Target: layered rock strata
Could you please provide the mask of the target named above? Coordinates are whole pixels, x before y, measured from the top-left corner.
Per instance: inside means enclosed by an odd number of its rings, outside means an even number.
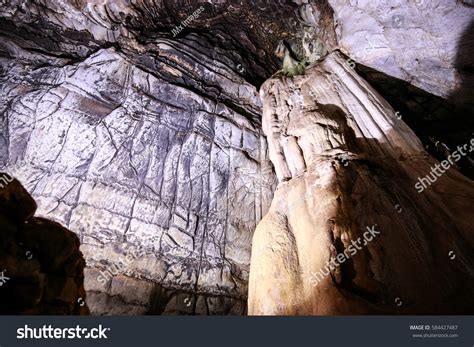
[[[264,105],[263,128],[269,143],[270,156],[280,181],[269,212],[259,224],[253,238],[249,291],[249,315],[320,315],[381,313],[428,314],[474,313],[474,251],[474,236],[471,223],[474,188],[472,182],[452,168],[421,193],[415,186],[419,177],[425,177],[437,162],[427,154],[416,136],[383,98],[349,66],[343,56],[335,52],[306,70],[305,75],[270,79],[263,85],[261,94]]]
[[[255,87],[233,72],[226,58],[208,57],[209,42],[197,36],[191,35],[179,42],[155,37],[145,46],[130,46],[126,54],[114,47],[100,48],[76,60],[33,51],[17,37],[2,41],[1,78],[0,160],[2,168],[19,178],[38,202],[38,214],[59,222],[78,234],[87,263],[86,289],[95,292],[89,298],[94,315],[112,312],[146,313],[154,308],[152,296],[136,302],[134,288],[115,291],[115,276],[126,276],[141,281],[144,287],[156,284],[172,293],[187,292],[190,299],[199,297],[208,298],[211,312],[245,311],[251,239],[257,223],[265,213],[270,203],[275,182],[259,120],[260,102]],[[107,306],[105,302],[121,302],[123,307]],[[213,301],[223,302],[221,307],[214,307]]]

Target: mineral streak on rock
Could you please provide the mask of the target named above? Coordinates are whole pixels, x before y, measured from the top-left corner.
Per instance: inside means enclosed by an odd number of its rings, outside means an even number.
[[[471,181],[454,170],[447,171],[429,190],[419,194],[414,186],[418,176],[424,176],[435,162],[425,151],[414,133],[399,119],[389,104],[349,67],[341,54],[334,52],[318,63],[307,69],[305,75],[270,79],[262,86],[263,114],[263,128],[268,139],[270,156],[280,181],[269,212],[259,224],[253,238],[249,288],[249,315],[319,315],[380,313],[437,314],[473,313],[474,308],[472,290],[474,283],[474,241],[471,206],[474,196],[474,188]],[[375,225],[381,234],[363,246],[338,266],[323,270],[326,264],[363,236],[367,228]],[[331,88],[319,88],[329,77],[332,81]],[[459,262],[455,264],[448,255],[452,250]],[[393,300],[403,298],[403,305],[399,306]],[[319,272],[324,274],[316,281],[312,278]]]

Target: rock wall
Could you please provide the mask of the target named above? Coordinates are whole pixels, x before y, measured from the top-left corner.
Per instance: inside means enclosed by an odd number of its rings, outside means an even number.
[[[304,28],[309,27],[315,31],[329,51],[338,49],[357,63],[357,70],[392,106],[415,133],[430,154],[441,161],[447,158],[460,142],[468,142],[472,136],[473,120],[470,116],[474,111],[474,76],[472,72],[474,61],[472,54],[474,27],[473,20],[474,8],[471,1],[419,0],[414,1],[398,0],[359,1],[337,0],[303,2],[299,7],[298,16]],[[474,178],[473,158],[465,157],[456,163],[456,168],[469,178]]]
[[[0,168],[18,177],[38,203],[38,215],[59,222],[78,235],[87,264],[84,281],[92,314],[241,314],[246,312],[251,243],[255,227],[269,209],[276,183],[271,156],[280,184],[269,214],[261,225],[276,223],[268,237],[256,235],[255,270],[267,263],[271,274],[283,253],[288,255],[288,285],[300,299],[281,302],[294,310],[303,297],[312,303],[300,312],[366,312],[368,299],[376,312],[392,309],[393,297],[414,300],[407,312],[435,310],[416,296],[409,283],[439,279],[444,285],[433,298],[452,293],[451,275],[429,273],[447,251],[460,253],[452,264],[461,263],[458,278],[469,277],[472,259],[466,255],[472,244],[465,234],[467,214],[460,209],[472,195],[468,180],[451,170],[420,196],[411,185],[435,163],[419,142],[439,159],[450,157],[456,144],[470,136],[470,112],[447,105],[446,101],[471,106],[472,63],[471,10],[466,1],[394,1],[358,2],[343,0],[314,1],[268,0],[220,1],[190,0],[56,0],[10,0],[0,7]],[[342,277],[327,285],[327,295],[337,301],[321,309],[307,280],[328,257],[373,224],[391,229],[399,226],[400,240],[387,238],[381,250],[367,247],[357,253],[357,265],[348,261]],[[262,103],[256,90],[281,66],[280,56],[298,67],[296,73],[336,48],[355,59],[360,70],[374,68],[363,75],[397,110],[397,114],[357,73],[345,71],[338,53],[309,68],[302,77],[267,80],[262,92],[265,108],[262,122]],[[397,273],[393,251],[401,248],[410,233],[416,236],[414,243],[421,251],[405,251],[404,269],[421,256],[426,270],[418,277],[412,272]],[[279,293],[255,305],[257,294],[251,294],[252,313],[291,312],[274,307]],[[432,239],[424,228],[431,227],[430,210],[442,208],[439,232]],[[363,298],[359,306],[339,301],[334,282],[345,291]],[[453,165],[466,173],[474,172],[473,159],[466,155]],[[258,256],[259,248],[268,241],[277,258]],[[445,186],[454,191],[464,189],[456,201],[447,193],[432,195],[436,188],[444,193]],[[374,265],[386,267],[395,273],[393,279],[386,279],[388,272],[371,269]],[[455,225],[455,235],[444,236],[449,224]],[[388,219],[397,217],[399,222],[387,227]],[[268,274],[262,274],[261,288],[265,288]],[[316,225],[317,242],[313,240],[312,225]],[[375,282],[366,279],[374,273]]]
[[[76,235],[59,224],[52,221],[34,216],[37,207],[35,202],[18,181],[5,173],[0,173],[0,314],[51,315],[78,314],[88,314],[89,310],[85,304],[86,294],[83,286],[85,261],[79,249],[80,244]]]
[[[255,87],[233,71],[232,62],[218,51],[210,51],[211,44],[206,38],[191,34],[177,42],[165,36],[142,36],[140,43],[132,37],[122,39],[120,47],[103,44],[105,37],[92,30],[98,26],[87,26],[95,38],[84,31],[74,36],[49,17],[52,13],[63,13],[54,6],[42,15],[41,20],[51,25],[50,40],[37,39],[41,49],[34,50],[9,24],[2,27],[6,36],[1,42],[1,69],[0,167],[19,178],[38,203],[38,215],[60,222],[79,236],[88,268],[85,281],[86,290],[93,292],[88,303],[94,315],[115,312],[134,314],[156,312],[166,299],[171,306],[162,312],[178,312],[183,305],[187,313],[207,312],[188,301],[208,300],[209,312],[244,312],[247,291],[251,238],[258,222],[269,207],[275,182],[259,120],[261,104]],[[17,9],[9,14],[34,35],[38,34],[29,21],[38,14],[33,6],[25,14]],[[138,302],[134,290],[139,287],[162,288],[172,294],[158,300],[148,292]],[[81,15],[73,11],[69,15],[62,14],[62,25],[80,22]],[[173,307],[174,295],[187,292],[187,301]],[[64,50],[76,41],[77,47],[65,56],[52,52]]]
[[[474,198],[474,188],[471,181],[453,169],[449,170],[423,191],[416,185],[437,163],[425,150],[415,135],[382,97],[354,71],[341,54],[335,52],[307,69],[305,75],[269,79],[262,88],[261,94],[264,105],[263,128],[269,143],[270,156],[280,180],[270,210],[257,227],[253,240],[249,288],[249,315],[324,315],[347,314],[457,314],[474,312],[474,262],[471,206]],[[468,152],[474,149],[472,141],[464,147]]]
[[[469,87],[462,84],[468,84],[472,87],[474,79],[467,66],[472,66],[472,20],[474,13],[474,7],[467,1],[441,0],[418,0],[414,1],[398,0],[386,0],[363,2],[355,2],[347,0],[327,0],[334,12],[334,23],[338,47],[358,62],[389,75],[409,82],[413,85],[436,95],[448,98],[459,89]],[[459,102],[472,104],[472,98],[463,93],[456,96]]]

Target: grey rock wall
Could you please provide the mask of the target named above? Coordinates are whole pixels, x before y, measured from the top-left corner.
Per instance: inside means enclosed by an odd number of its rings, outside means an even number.
[[[1,56],[0,117],[1,168],[19,178],[38,203],[38,214],[60,222],[79,236],[87,263],[85,286],[91,293],[88,303],[93,314],[158,312],[163,313],[179,312],[184,304],[185,313],[241,313],[245,311],[251,240],[255,226],[266,212],[271,200],[275,181],[259,119],[261,104],[255,87],[247,82],[229,67],[230,59],[211,51],[210,43],[201,37],[191,35],[178,42],[156,36],[144,44],[128,41],[120,47],[94,43],[92,36],[105,39],[88,26],[93,35],[81,32],[80,40],[89,37],[91,43],[78,53],[79,45],[69,53],[66,48],[67,40],[60,39],[61,48],[68,53],[63,58],[42,47],[39,52],[9,31],[0,44]],[[135,287],[164,289],[168,294],[160,299],[146,291],[140,301],[135,300]],[[63,27],[74,26],[79,17],[73,12],[61,18]],[[199,305],[188,306],[189,301],[197,302],[203,298],[210,308],[204,311]],[[130,279],[123,283],[144,282],[136,286],[118,285],[124,276]],[[52,31],[65,36],[65,31]]]
[[[472,73],[465,69],[468,64],[472,65],[472,25],[474,8],[460,1],[450,0],[385,0],[356,2],[345,0],[328,0],[334,12],[334,23],[338,47],[358,62],[397,78],[402,79],[432,94],[448,98],[461,88],[463,84],[468,83],[472,86],[473,80]],[[457,95],[457,102],[473,103],[467,95]]]

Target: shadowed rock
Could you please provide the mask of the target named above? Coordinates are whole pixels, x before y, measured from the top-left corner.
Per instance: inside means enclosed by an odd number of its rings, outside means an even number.
[[[79,249],[79,241],[76,235],[57,223],[41,218],[32,217],[36,209],[36,203],[16,179],[12,179],[9,183],[0,189],[0,271],[3,277],[0,281],[0,314],[32,314],[55,315],[88,314],[88,309],[85,304],[84,273],[85,262]],[[5,173],[0,173],[0,177],[5,177]]]

